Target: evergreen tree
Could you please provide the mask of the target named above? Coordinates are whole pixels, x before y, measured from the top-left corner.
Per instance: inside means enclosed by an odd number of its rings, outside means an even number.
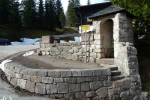
[[[9,13],[10,15],[9,10],[9,0],[0,0],[0,25],[8,24],[9,22]]]
[[[16,0],[11,0],[10,2],[9,13],[10,11],[9,22],[9,26],[11,29],[11,35],[10,33],[9,38],[14,39],[19,39],[20,37],[19,33],[18,35],[18,30],[19,32],[22,28],[21,15],[20,17],[19,10],[19,2],[16,2]]]
[[[62,11],[59,16],[59,20],[61,23],[61,27],[64,28],[66,19],[64,12],[65,11]]]
[[[68,26],[73,27],[75,27],[76,26],[77,18],[76,16],[74,7],[77,6],[74,4],[76,4],[74,0],[70,0],[69,3],[67,13],[67,22]]]
[[[45,27],[52,31],[54,31],[56,27],[56,17],[55,19],[56,16],[55,11],[54,4],[53,0],[46,0],[45,5]]]
[[[87,5],[90,5],[91,4],[90,0],[88,0],[87,3]]]
[[[20,30],[22,26],[21,17],[19,13],[19,2],[15,2],[15,0],[12,0],[10,4],[10,11],[9,9],[10,14],[9,19],[9,23],[10,27],[14,30]]]
[[[37,25],[41,28],[43,28],[44,20],[43,22],[44,18],[44,13],[43,0],[39,0],[39,4],[38,15],[38,24],[40,25]]]
[[[74,7],[76,7],[80,6],[80,0],[74,0]]]
[[[36,23],[37,25],[36,14],[36,5],[34,0],[25,0],[24,3],[24,25],[27,27],[31,28],[35,28],[37,26]]]
[[[61,23],[59,19],[61,13],[63,13],[63,10],[62,5],[60,0],[56,0],[56,15],[57,23],[56,21],[57,27],[61,28],[59,27],[61,27]]]

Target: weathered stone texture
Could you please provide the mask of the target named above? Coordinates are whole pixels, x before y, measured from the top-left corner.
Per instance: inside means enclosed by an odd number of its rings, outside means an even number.
[[[22,79],[17,79],[17,86],[18,86],[23,89],[25,89],[27,81]]]
[[[36,93],[42,94],[46,94],[46,84],[38,83],[36,83],[35,90]]]
[[[58,93],[68,93],[69,89],[69,87],[68,83],[58,83],[57,87],[58,89]]]
[[[26,87],[26,91],[27,90],[31,92],[35,92],[35,82],[33,82],[27,81]]]

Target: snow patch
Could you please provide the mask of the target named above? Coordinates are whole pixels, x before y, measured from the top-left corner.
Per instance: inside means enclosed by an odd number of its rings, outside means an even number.
[[[31,39],[29,38],[22,38],[20,39],[24,42],[11,42],[12,45],[38,45],[40,40],[40,38]]]
[[[5,65],[13,60],[7,60],[9,59],[5,60],[0,64],[0,68],[2,69],[3,72],[5,69]]]
[[[33,55],[34,53],[34,51],[29,51],[24,54],[23,55],[24,57]]]

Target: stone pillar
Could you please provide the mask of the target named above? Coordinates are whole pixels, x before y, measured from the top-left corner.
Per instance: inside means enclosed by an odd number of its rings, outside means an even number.
[[[133,40],[133,33],[131,20],[128,20],[131,18],[127,18],[126,14],[124,13],[120,13],[116,14],[116,15],[114,19],[114,31],[113,29],[114,33],[114,50],[115,64],[118,65],[119,69],[123,72],[121,73],[124,73],[124,75],[129,76],[131,73],[131,71],[129,67],[130,59],[130,52],[132,52],[128,49],[131,45],[134,49],[133,44],[131,44]],[[138,63],[136,60],[135,63]],[[136,56],[135,54],[134,56]]]

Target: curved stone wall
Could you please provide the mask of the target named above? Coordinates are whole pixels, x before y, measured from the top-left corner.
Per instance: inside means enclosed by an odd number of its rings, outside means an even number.
[[[99,97],[104,98],[108,98],[108,86],[109,88],[112,84],[111,79],[110,81],[111,73],[110,69],[76,69],[68,70],[70,69],[64,70],[56,70],[38,69],[34,69],[28,68],[24,66],[15,64],[16,63],[7,63],[4,69],[4,71],[8,79],[12,85],[17,86],[30,92],[34,92],[38,94],[40,94],[49,95],[50,97],[61,98],[71,98],[75,99],[88,98],[94,98],[98,96]]]

